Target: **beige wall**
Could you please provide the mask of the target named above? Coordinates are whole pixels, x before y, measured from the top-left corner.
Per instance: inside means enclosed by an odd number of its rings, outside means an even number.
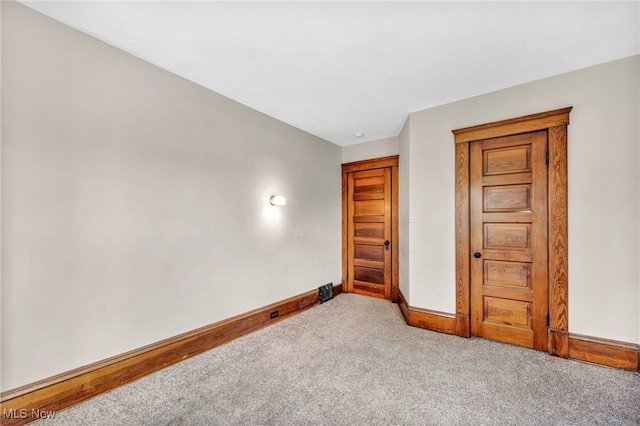
[[[341,282],[341,148],[275,120],[149,64],[15,3],[2,3],[2,387],[7,390],[182,333],[312,289],[328,282]],[[288,204],[281,209],[268,205],[268,197],[275,193],[287,196]]]
[[[398,137],[393,137],[346,146],[342,148],[342,163],[346,163],[395,155],[398,155],[399,151],[399,146]]]
[[[300,131],[168,73],[14,3],[2,2],[1,115],[2,302],[2,390],[12,388],[190,330],[340,279],[340,163],[400,153],[400,287],[412,306],[448,312],[455,312],[454,217],[454,153],[452,129],[573,105],[569,130],[570,332],[640,343],[640,202],[639,57],[624,59],[411,114],[398,137],[342,148]],[[287,207],[269,207],[267,197],[275,192],[288,196]]]
[[[410,150],[410,170],[401,174],[400,187],[409,186],[409,213],[401,213],[401,227],[409,227],[410,251],[408,278],[404,273],[401,288],[410,287],[410,305],[417,307],[455,313],[454,156],[453,129],[565,107],[574,106],[568,131],[569,227],[569,332],[636,343],[640,342],[639,206],[640,86],[639,55],[499,91],[411,114],[409,146],[400,138],[401,163],[404,152]]]

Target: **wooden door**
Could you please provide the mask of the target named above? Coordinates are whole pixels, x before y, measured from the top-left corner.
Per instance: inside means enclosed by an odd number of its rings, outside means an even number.
[[[470,149],[470,209],[471,231],[471,331],[472,335],[541,350],[547,350],[548,283],[547,204],[547,130],[472,142]]]
[[[391,167],[374,169],[347,173],[347,291],[372,296],[390,299],[391,295],[391,237],[392,233],[391,184]]]

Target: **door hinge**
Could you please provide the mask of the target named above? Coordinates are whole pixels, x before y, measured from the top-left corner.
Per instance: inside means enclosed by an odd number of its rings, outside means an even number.
[[[546,165],[549,165],[549,152],[548,148],[545,152],[545,159]]]
[[[549,328],[550,324],[550,316],[551,315],[547,314],[547,328]]]

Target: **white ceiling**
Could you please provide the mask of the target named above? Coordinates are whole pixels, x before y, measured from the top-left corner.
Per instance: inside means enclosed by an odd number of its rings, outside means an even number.
[[[210,1],[46,2],[20,1],[25,5],[210,89],[301,129],[342,146],[398,135],[409,113],[519,84],[640,53],[640,3],[588,2],[270,2],[214,2]]]

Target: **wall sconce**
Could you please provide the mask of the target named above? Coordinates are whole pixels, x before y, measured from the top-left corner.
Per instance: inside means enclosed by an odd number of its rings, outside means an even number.
[[[280,195],[274,195],[270,197],[269,201],[271,205],[276,206],[282,206],[286,205],[286,199],[284,196]]]

